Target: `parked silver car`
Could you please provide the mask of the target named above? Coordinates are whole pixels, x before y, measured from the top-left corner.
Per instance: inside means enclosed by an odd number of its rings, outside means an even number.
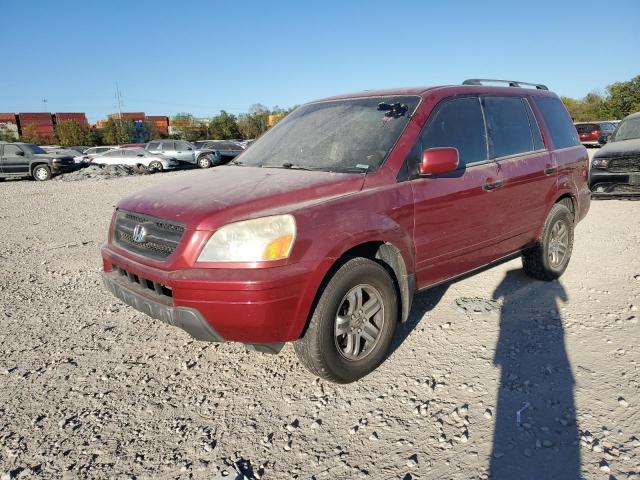
[[[195,142],[194,143],[197,148],[213,150],[217,152],[223,157],[234,158],[244,151],[244,147],[238,142],[229,140],[204,140]]]
[[[178,140],[155,140],[148,143],[145,148],[149,152],[157,154],[163,154],[176,159],[181,162],[199,166],[201,168],[207,168],[219,164],[221,160],[221,155],[216,151],[209,149],[199,149],[193,144],[189,142]]]
[[[180,164],[176,159],[160,154],[155,154],[140,148],[123,148],[119,149],[114,149],[93,158],[90,163],[105,165],[128,165],[152,171],[161,171],[175,168]]]

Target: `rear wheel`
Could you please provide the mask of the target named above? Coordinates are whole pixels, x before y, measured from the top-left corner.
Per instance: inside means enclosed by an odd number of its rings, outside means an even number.
[[[549,281],[559,278],[567,268],[572,253],[574,234],[574,217],[568,206],[563,201],[554,205],[548,215],[543,228],[541,236],[536,245],[522,254],[524,272],[528,275],[537,280]]]
[[[50,179],[52,175],[51,172],[50,168],[46,165],[37,165],[33,170],[33,177],[38,181],[45,181]]]
[[[301,363],[315,375],[337,383],[347,383],[352,382],[368,374],[381,364],[385,357],[392,339],[398,319],[398,303],[394,283],[388,272],[379,264],[371,260],[363,258],[355,258],[345,263],[334,275],[324,289],[317,303],[308,328],[303,337],[294,343],[294,349]]]
[[[149,170],[152,172],[161,172],[163,169],[162,163],[158,161],[151,161],[149,165]]]

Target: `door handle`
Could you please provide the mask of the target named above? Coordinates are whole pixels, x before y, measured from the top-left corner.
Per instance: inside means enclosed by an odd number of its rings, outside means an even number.
[[[482,188],[486,191],[490,191],[498,188],[502,186],[502,181],[496,181],[494,182],[489,182],[484,184]]]
[[[545,175],[549,175],[554,173],[557,171],[557,167],[556,167],[549,166],[545,167],[543,171]]]

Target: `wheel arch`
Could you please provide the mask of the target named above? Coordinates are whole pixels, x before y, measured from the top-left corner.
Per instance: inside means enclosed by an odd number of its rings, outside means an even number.
[[[568,207],[572,214],[574,218],[575,223],[577,208],[577,200],[575,196],[569,192],[565,192],[560,195],[555,199],[554,204],[560,203],[564,203]]]
[[[409,273],[401,250],[393,243],[382,240],[371,240],[347,247],[339,256],[334,257],[332,262],[326,270],[323,275],[307,313],[307,317],[299,337],[303,336],[308,328],[311,317],[326,286],[339,268],[352,258],[362,257],[375,261],[385,268],[391,277],[397,292],[400,314],[399,319],[402,323],[408,319],[411,308],[413,296],[415,292],[415,276],[413,272]]]

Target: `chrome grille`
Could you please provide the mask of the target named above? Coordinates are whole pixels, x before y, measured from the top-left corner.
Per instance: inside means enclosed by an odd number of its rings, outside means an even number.
[[[177,247],[184,232],[184,228],[182,224],[138,213],[121,210],[117,211],[114,233],[114,243],[127,250],[153,259],[162,260],[171,255]],[[143,227],[145,232],[143,238],[138,241],[134,240],[134,232],[137,226]]]
[[[640,172],[640,155],[635,156],[622,157],[611,159],[609,163],[608,170],[615,173],[636,172]]]

